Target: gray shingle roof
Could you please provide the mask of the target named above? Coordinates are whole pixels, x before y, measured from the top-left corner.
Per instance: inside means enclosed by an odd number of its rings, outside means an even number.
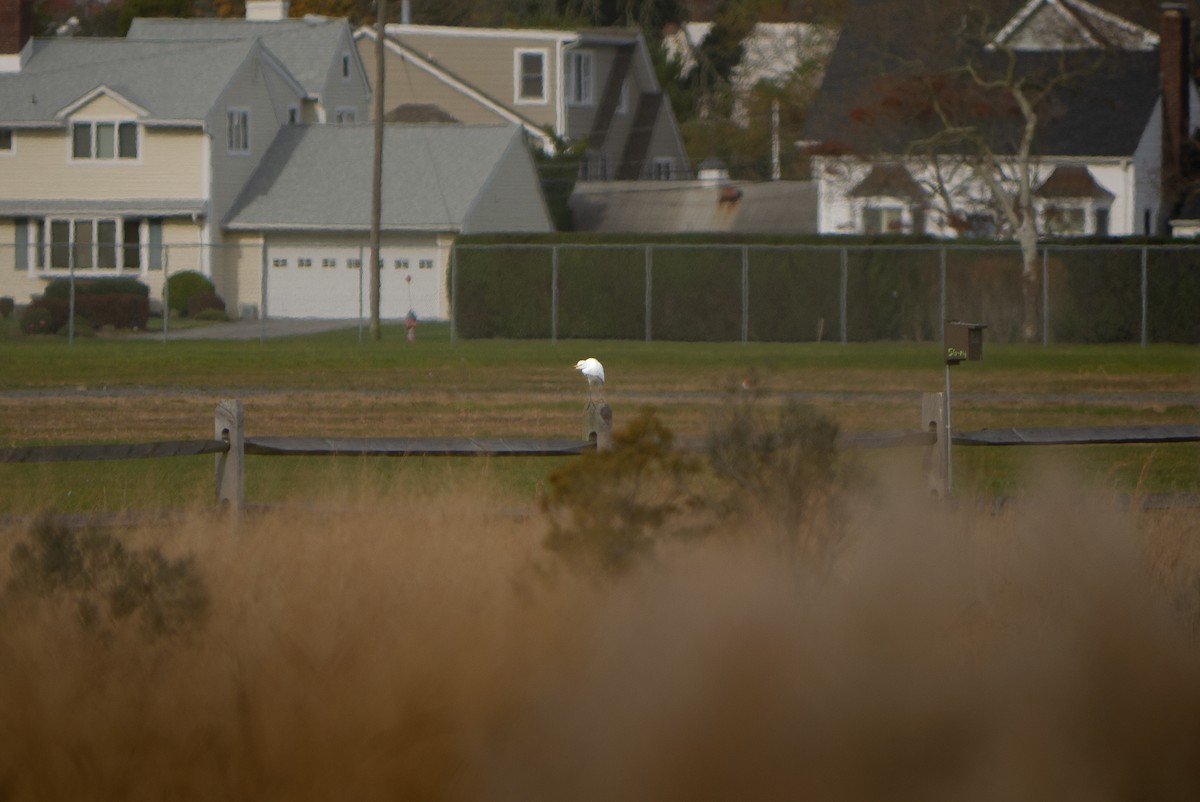
[[[309,95],[319,95],[323,89],[331,65],[336,64],[342,49],[349,46],[350,28],[345,19],[310,16],[303,18],[273,21],[250,21],[242,19],[215,19],[135,18],[127,35],[129,40],[150,41],[192,42],[199,40],[248,40],[258,38],[304,88]]]
[[[225,225],[237,229],[281,228],[292,229],[368,230],[370,221],[373,127],[369,125],[347,126],[296,126],[283,129],[234,205]],[[418,230],[454,231],[462,228],[474,202],[506,152],[519,136],[516,126],[395,125],[385,127],[382,229],[391,231]]]
[[[965,6],[962,2],[927,3],[922,0],[855,0],[834,50],[821,87],[810,109],[804,139],[839,144],[861,153],[903,153],[910,143],[939,129],[933,114],[894,119],[877,115],[891,79],[924,71],[926,75],[973,60],[981,64],[1001,61],[1002,54],[990,56],[971,49],[956,35]],[[1064,86],[1043,109],[1034,148],[1037,155],[1076,156],[1131,156],[1148,121],[1158,95],[1158,57],[1156,52],[1112,52],[1097,60],[1097,52],[1083,52],[1068,58],[1096,60],[1096,67],[1081,69],[1079,77]],[[1020,115],[1012,114],[1006,119],[994,118],[985,124],[992,144],[999,152],[1011,152]],[[1018,55],[1019,71],[1054,75],[1060,70],[1058,53],[1023,53]],[[1011,0],[998,1],[991,10],[993,21],[1004,22],[1013,10]]]
[[[35,40],[32,55],[19,73],[0,75],[0,123],[57,124],[56,113],[103,85],[146,110],[151,120],[174,121],[202,121],[256,44],[252,41],[206,42],[131,42],[123,39],[79,38]]]
[[[729,232],[747,234],[809,234],[817,232],[816,187],[812,182],[793,181],[713,183],[698,181],[580,182],[569,200],[576,229],[582,231],[639,233]]]

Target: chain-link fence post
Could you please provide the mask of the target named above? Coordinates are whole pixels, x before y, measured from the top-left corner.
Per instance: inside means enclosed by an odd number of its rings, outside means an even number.
[[[749,257],[747,246],[742,246],[741,253],[742,314],[741,339],[743,345],[747,344],[749,332]]]
[[[652,289],[653,255],[651,245],[646,245],[644,262],[645,280],[644,284],[645,288],[644,295],[645,319],[645,342],[652,342]]]

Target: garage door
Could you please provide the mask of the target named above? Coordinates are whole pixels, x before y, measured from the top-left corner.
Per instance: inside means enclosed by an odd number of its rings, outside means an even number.
[[[267,277],[268,313],[271,317],[293,318],[355,319],[369,314],[368,276],[363,270],[369,250],[345,246],[272,245],[268,251],[268,273]],[[387,247],[381,249],[381,318],[401,319],[411,310],[424,319],[445,317],[445,272],[435,248]]]

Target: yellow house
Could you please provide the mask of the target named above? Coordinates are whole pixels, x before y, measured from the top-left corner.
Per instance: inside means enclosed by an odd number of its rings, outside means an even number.
[[[370,90],[345,20],[284,20],[287,4],[251,2],[260,20],[235,22],[236,27],[196,26],[189,33],[143,24],[127,39],[60,38],[45,40],[31,38],[30,0],[0,3],[0,294],[24,304],[54,278],[64,276],[135,276],[159,295],[166,274],[194,268],[211,277],[233,313],[258,308],[257,287],[238,276],[245,260],[240,245],[253,237],[225,234],[222,221],[283,128],[304,122],[352,122],[366,119]],[[322,50],[306,46],[319,33],[331,44]]]

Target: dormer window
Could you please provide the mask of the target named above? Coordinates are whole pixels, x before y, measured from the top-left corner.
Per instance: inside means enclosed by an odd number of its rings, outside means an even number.
[[[137,159],[138,155],[138,125],[133,122],[115,122],[87,121],[72,123],[72,157],[77,160]]]
[[[520,103],[546,103],[546,92],[545,69],[547,55],[545,50],[518,50],[515,54],[516,101]]]
[[[245,109],[227,109],[227,147],[229,153],[249,153],[249,111]]]

